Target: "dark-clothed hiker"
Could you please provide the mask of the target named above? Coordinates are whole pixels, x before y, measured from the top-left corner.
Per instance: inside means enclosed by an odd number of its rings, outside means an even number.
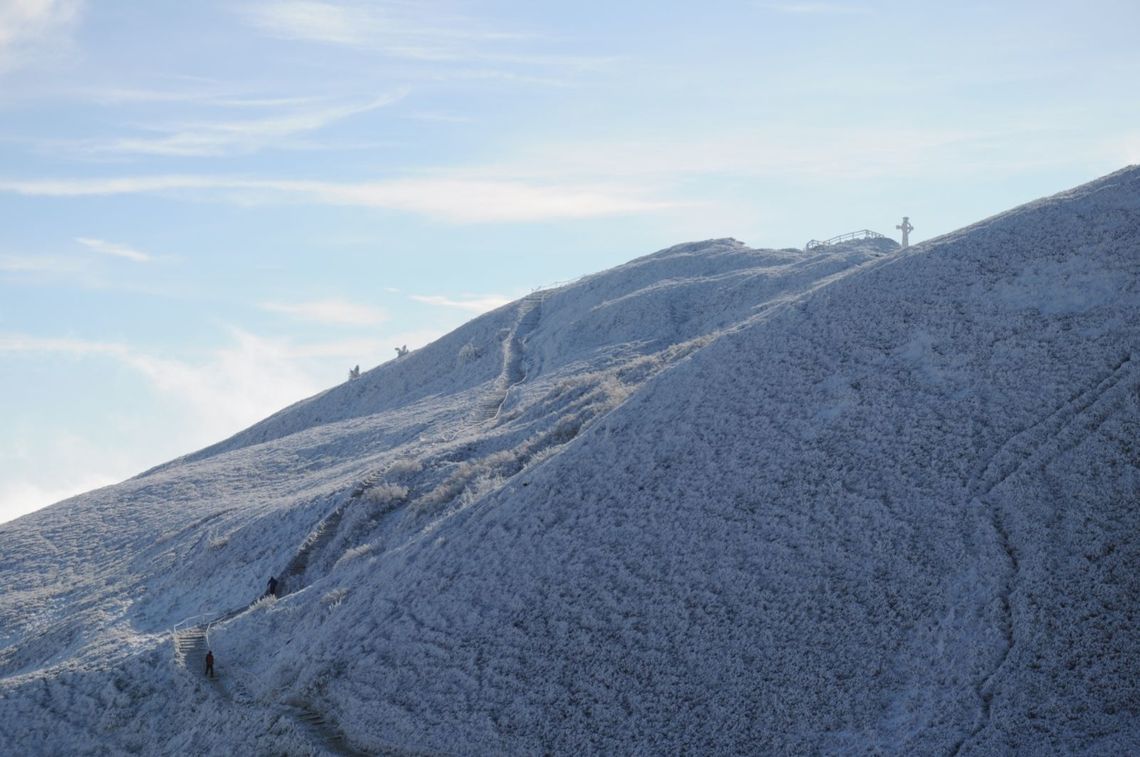
[[[271,576],[268,582],[267,589],[264,596],[272,596],[276,597],[277,595],[278,582],[276,578]]]
[[[211,650],[208,650],[205,659],[205,673],[207,677],[214,678],[214,657]]]

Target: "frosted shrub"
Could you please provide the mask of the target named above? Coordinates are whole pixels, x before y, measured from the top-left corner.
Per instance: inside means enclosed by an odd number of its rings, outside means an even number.
[[[609,396],[616,405],[622,403],[633,394],[636,388],[634,385],[621,381],[619,377],[615,374],[607,378],[603,386]]]
[[[407,487],[396,484],[384,482],[377,485],[369,489],[366,496],[370,502],[377,504],[387,504],[404,501],[407,497],[409,491]]]
[[[451,501],[462,492],[470,480],[477,475],[478,469],[470,463],[464,462],[459,464],[455,472],[431,491],[418,500],[415,505],[417,509],[429,509],[440,506]]]
[[[505,449],[490,454],[483,458],[480,462],[485,468],[498,468],[512,465],[517,462],[520,452],[519,450],[511,449]]]
[[[463,490],[458,498],[459,507],[465,507],[477,501],[487,495],[502,487],[504,483],[504,479],[498,475],[492,474],[478,478]]]
[[[343,587],[339,587],[328,592],[321,597],[321,603],[326,606],[331,607],[335,607],[341,603],[349,591]]]
[[[387,474],[390,476],[396,476],[421,472],[423,466],[420,460],[416,459],[401,459],[391,464],[388,469]]]
[[[339,565],[365,556],[373,552],[376,547],[370,543],[365,543],[349,549],[340,556],[335,565]]]
[[[459,365],[464,365],[473,362],[479,358],[482,354],[481,350],[472,343],[468,342],[460,349],[457,355],[457,361]]]

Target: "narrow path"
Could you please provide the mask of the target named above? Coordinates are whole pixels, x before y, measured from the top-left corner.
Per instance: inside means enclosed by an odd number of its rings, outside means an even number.
[[[297,591],[305,585],[302,580],[313,555],[317,553],[333,539],[347,509],[360,499],[364,494],[383,479],[384,470],[376,470],[354,487],[346,500],[321,519],[313,529],[278,577],[277,597]]]
[[[970,490],[985,496],[1011,476],[1031,463],[1046,464],[1077,444],[1106,420],[1119,406],[1135,383],[1135,360],[1129,355],[1121,358],[1102,379],[1095,384],[1077,393],[1047,416],[1017,432],[999,446],[983,470],[971,483]]]
[[[498,418],[509,396],[510,389],[526,380],[527,376],[524,367],[524,346],[526,338],[536,329],[541,316],[541,307],[546,294],[543,290],[531,294],[521,300],[518,307],[518,316],[514,326],[503,344],[503,358],[501,371],[494,383],[487,399],[478,406],[477,419],[484,422],[493,422]]]
[[[280,597],[304,587],[303,579],[312,556],[330,542],[335,535],[345,512],[351,503],[357,500],[361,494],[354,492],[347,500],[319,521],[278,577],[277,597]],[[356,491],[363,492],[359,487]]]
[[[1007,564],[1005,575],[997,590],[1002,613],[1001,630],[1004,647],[987,674],[976,683],[975,690],[980,703],[975,725],[950,751],[955,757],[991,723],[993,700],[1000,676],[1016,645],[1014,614],[1012,598],[1020,571],[1018,552],[1000,505],[991,496],[992,492],[1018,472],[1030,467],[1042,470],[1049,464],[1093,433],[1119,409],[1130,393],[1140,388],[1140,378],[1136,374],[1136,361],[1129,355],[1124,357],[1102,378],[1093,385],[1076,393],[1047,416],[1015,433],[999,446],[980,473],[970,482],[968,500],[981,511],[988,513],[989,521]]]
[[[372,753],[360,751],[351,746],[342,733],[307,702],[303,700],[293,699],[286,704],[285,712],[299,725],[300,729],[308,734],[327,748],[330,752],[347,757],[366,757]]]
[[[231,669],[220,665],[213,678],[205,678],[205,655],[209,647],[209,630],[214,624],[233,617],[245,611],[247,607],[221,615],[214,619],[176,629],[172,635],[176,661],[193,678],[204,678],[218,695],[236,704],[250,706],[257,704],[257,699],[242,681],[240,675],[226,673]],[[330,753],[350,757],[366,757],[374,753],[356,750],[341,732],[310,704],[304,700],[292,699],[282,706],[281,712],[296,722],[299,731],[309,736],[312,741]],[[402,754],[394,751],[386,751],[381,754]]]

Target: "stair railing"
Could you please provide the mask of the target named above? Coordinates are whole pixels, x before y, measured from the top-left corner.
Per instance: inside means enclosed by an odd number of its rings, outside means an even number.
[[[191,629],[196,628],[203,627],[206,643],[208,649],[209,643],[209,630],[213,623],[209,620],[215,617],[215,613],[202,613],[183,620],[176,624],[172,629],[171,636],[175,659],[177,661],[179,656],[178,643],[179,635]]]

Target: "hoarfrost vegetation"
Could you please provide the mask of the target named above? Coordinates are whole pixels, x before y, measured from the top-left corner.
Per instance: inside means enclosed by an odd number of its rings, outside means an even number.
[[[289,408],[218,445],[0,527],[0,745],[12,754],[613,753],[1134,753],[1140,750],[1140,507],[1140,169],[1132,168],[907,250],[878,239],[812,250],[756,250],[730,239],[681,245],[497,309],[430,345]],[[202,678],[204,649],[214,649],[218,679]],[[260,598],[269,575],[280,577],[279,597]]]

